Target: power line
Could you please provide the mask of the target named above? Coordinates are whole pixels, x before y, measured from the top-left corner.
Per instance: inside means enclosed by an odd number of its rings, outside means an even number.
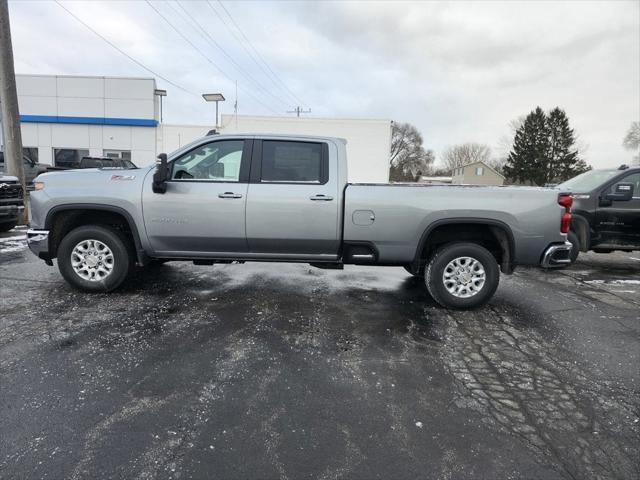
[[[202,33],[205,38],[214,46],[234,65],[236,69],[244,75],[246,79],[259,89],[277,101],[288,106],[288,102],[270,92],[250,75],[250,74],[239,65],[232,56],[228,54],[222,46],[216,41],[184,7],[179,1],[176,1],[177,6],[182,10],[193,23]],[[173,7],[171,3],[167,3],[172,9]]]
[[[228,31],[229,31],[249,57],[262,71],[267,79],[271,81],[276,87],[280,89],[291,98],[297,101],[285,87],[285,90],[269,72],[264,65],[259,62],[254,53],[253,53],[246,47],[245,43],[234,29],[229,25],[225,19],[213,6],[208,0],[207,5],[224,25]]]
[[[197,94],[179,85],[156,72],[145,65],[121,49],[119,47],[95,30],[57,0],[53,1],[78,22],[120,53],[135,63],[146,71],[159,78],[171,85],[185,92],[195,96],[199,96]]]
[[[253,45],[236,22],[230,13],[223,4],[221,0],[218,0],[218,2],[239,32],[247,43],[266,67],[272,74],[275,79],[291,94],[296,101],[302,104],[305,104],[280,78],[273,70],[265,60],[259,52]],[[211,8],[212,8],[209,0],[207,2]]]
[[[229,81],[233,83],[234,81],[215,63],[196,45],[190,40],[165,17],[149,0],[144,0],[156,13],[159,16],[182,38],[195,50],[209,63],[224,77]],[[244,91],[258,103],[273,113],[278,113],[248,91]]]

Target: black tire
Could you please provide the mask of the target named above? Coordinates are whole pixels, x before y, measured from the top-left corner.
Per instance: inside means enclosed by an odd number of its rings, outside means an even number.
[[[572,248],[569,257],[572,265],[576,261],[580,252],[580,241],[578,235],[574,232],[570,230],[567,237],[568,241],[572,244]]]
[[[13,221],[5,222],[0,223],[0,232],[6,232],[12,229],[18,224],[17,220]]]
[[[77,289],[89,292],[106,292],[114,290],[124,282],[134,265],[133,249],[130,242],[122,232],[108,227],[95,225],[89,225],[76,228],[65,235],[59,245],[57,252],[57,260],[59,271],[68,283]],[[100,280],[91,281],[83,278],[74,270],[71,260],[72,250],[84,240],[97,240],[107,246],[113,254],[113,264],[111,272]]]
[[[441,247],[435,252],[428,262],[425,275],[425,281],[428,291],[435,301],[444,307],[456,309],[471,309],[481,306],[491,299],[499,284],[500,270],[496,260],[488,250],[477,243],[449,243]],[[445,270],[451,261],[461,257],[470,257],[480,263],[485,273],[484,283],[477,292],[466,298],[459,297],[449,292],[443,279]]]

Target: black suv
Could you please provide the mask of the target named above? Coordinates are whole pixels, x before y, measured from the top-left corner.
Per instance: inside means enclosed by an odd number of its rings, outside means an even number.
[[[617,169],[591,170],[559,185],[558,188],[571,191],[573,198],[572,221],[568,239],[574,246],[571,256],[573,262],[581,251],[593,251],[599,253],[608,253],[615,250],[629,251],[640,250],[640,167],[630,167],[623,165]]]

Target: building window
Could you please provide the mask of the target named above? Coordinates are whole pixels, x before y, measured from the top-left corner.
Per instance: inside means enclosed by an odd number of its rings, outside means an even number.
[[[119,150],[104,150],[103,153],[106,158],[120,159],[125,160],[131,160],[131,151]]]
[[[80,160],[84,157],[89,157],[89,150],[85,149],[76,149],[58,148],[54,148],[54,165],[59,166],[73,168],[80,166]]]
[[[265,182],[302,182],[321,183],[322,177],[322,145],[317,143],[282,141],[263,141],[262,146],[261,180]]]
[[[27,158],[33,162],[36,163],[38,162],[38,148],[36,147],[23,147],[23,156]]]
[[[476,176],[483,176],[484,174],[484,167],[477,167],[476,170]]]

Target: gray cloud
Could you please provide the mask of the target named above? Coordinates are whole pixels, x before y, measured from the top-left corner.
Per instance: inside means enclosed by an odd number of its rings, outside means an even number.
[[[629,122],[640,119],[640,1],[580,2],[457,2],[224,2],[245,33],[280,77],[317,115],[388,118],[415,123],[437,155],[451,144],[473,140],[497,147],[499,139],[509,132],[508,122],[540,105],[547,110],[557,105],[566,110],[581,141],[590,146],[584,157],[595,166],[612,166],[629,160],[631,156],[620,144]],[[232,99],[234,85],[206,61],[143,2],[68,2],[64,5],[140,61],[195,93],[218,89]],[[17,72],[147,76],[144,71],[100,41],[52,2],[14,2],[10,3]],[[277,88],[249,57],[206,3],[197,0],[182,3],[237,63],[278,100],[246,80],[228,59],[206,40],[173,3],[159,2],[154,4],[217,65],[240,84],[240,111],[244,113],[272,113],[248,95],[248,91],[280,114],[296,104],[287,91]],[[205,123],[211,121],[211,108],[199,99],[168,86],[165,121],[185,123]],[[213,8],[225,15],[216,1]]]

